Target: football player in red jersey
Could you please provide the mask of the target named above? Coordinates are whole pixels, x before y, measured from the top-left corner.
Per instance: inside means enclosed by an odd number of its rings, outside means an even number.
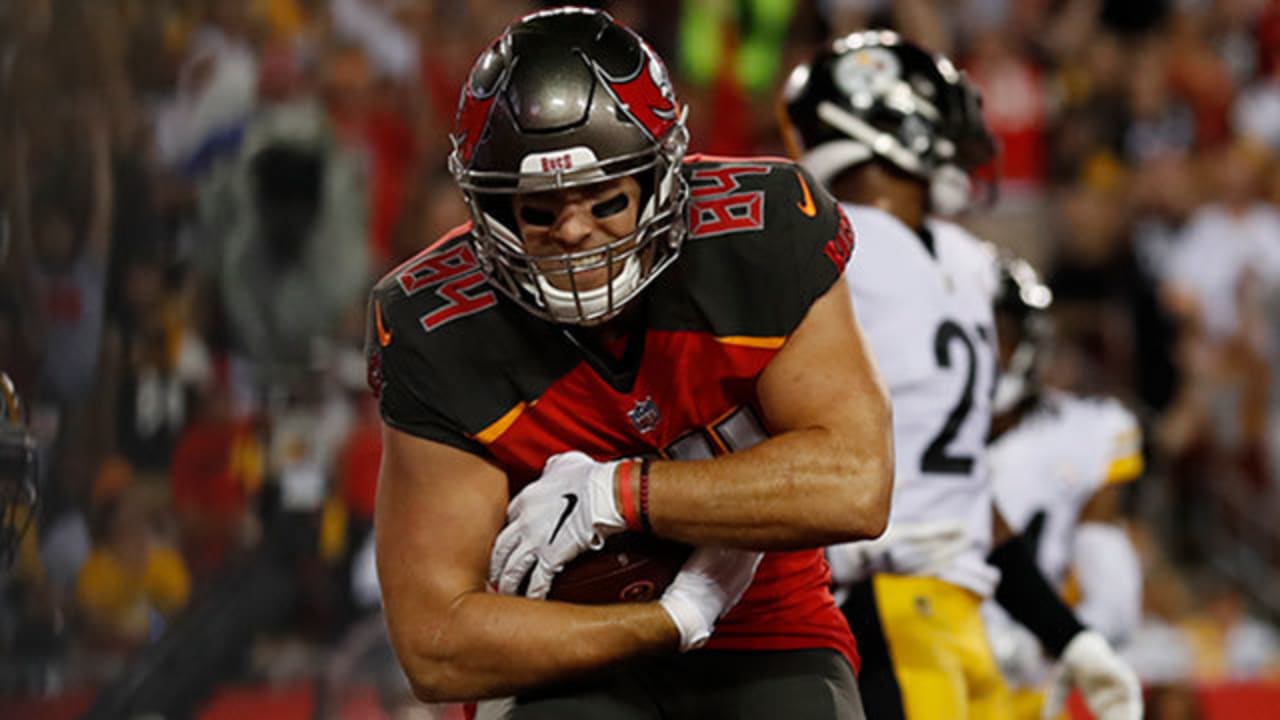
[[[892,445],[887,397],[855,323],[842,278],[855,238],[832,201],[802,169],[782,159],[685,158],[684,116],[661,62],[640,38],[599,11],[570,8],[538,12],[513,23],[476,62],[460,101],[451,164],[473,218],[389,274],[372,291],[368,367],[386,429],[376,515],[378,566],[388,625],[399,658],[419,697],[432,701],[516,696],[512,717],[860,718],[853,635],[830,595],[822,545],[877,536],[884,527],[891,493]],[[621,532],[649,533],[697,547],[669,587],[655,601],[588,606],[545,599],[555,574],[575,557]]]

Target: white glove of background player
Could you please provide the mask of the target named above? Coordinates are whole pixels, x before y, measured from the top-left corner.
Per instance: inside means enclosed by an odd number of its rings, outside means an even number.
[[[1045,720],[1056,717],[1063,712],[1071,688],[1079,689],[1090,711],[1100,720],[1140,720],[1143,714],[1143,698],[1140,684],[1135,674],[1120,658],[1101,635],[1095,631],[1085,630],[1075,635],[1065,648],[1054,670],[1042,715]]]
[[[697,648],[704,644],[710,636],[717,621],[739,601],[751,582],[763,556],[760,552],[713,547],[702,547],[694,550],[659,601],[680,632],[680,652]]]
[[[625,522],[614,501],[614,472],[620,461],[599,463],[583,453],[574,451],[549,457],[540,478],[526,486],[508,505],[507,524],[497,537],[491,559],[489,580],[504,594],[515,594],[525,576],[531,575],[525,596],[535,598],[545,597],[556,574],[569,562],[588,549],[600,549],[607,537],[625,529]]]

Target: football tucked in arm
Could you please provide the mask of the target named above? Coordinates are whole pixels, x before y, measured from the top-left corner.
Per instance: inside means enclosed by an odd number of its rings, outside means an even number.
[[[610,537],[600,550],[584,553],[568,563],[552,582],[548,599],[581,604],[608,604],[626,602],[644,602],[657,600],[678,573],[692,551],[692,546],[643,533],[625,532]]]

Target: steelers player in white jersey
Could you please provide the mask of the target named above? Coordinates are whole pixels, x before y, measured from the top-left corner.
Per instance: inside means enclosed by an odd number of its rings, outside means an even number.
[[[1041,365],[1052,336],[1049,309],[1053,296],[1026,261],[1007,255],[1000,258],[1000,282],[995,306],[1000,372],[995,395],[989,455],[996,505],[1011,526],[1021,533],[1045,575],[1074,607],[1079,618],[1116,645],[1123,643],[1140,622],[1142,578],[1139,558],[1120,522],[1121,490],[1142,474],[1141,432],[1137,419],[1117,399],[1102,397],[1082,397],[1043,386]],[[992,646],[1005,677],[1013,687],[1016,714],[1020,718],[1036,718],[1042,713],[1043,695],[1039,689],[1050,674],[1035,639],[992,602],[983,608]]]
[[[872,30],[837,39],[791,73],[779,117],[792,154],[841,201],[855,232],[858,270],[848,276],[852,305],[887,383],[893,405],[895,484],[888,530],[879,540],[832,547],[827,551],[834,581],[864,658],[858,681],[868,718],[1010,718],[1013,704],[990,649],[981,615],[982,601],[993,596],[1037,636],[1049,655],[1060,660],[1062,682],[1080,688],[1094,712],[1105,720],[1141,717],[1141,694],[1134,676],[1099,634],[1085,629],[1044,578],[1023,544],[995,514],[985,446],[995,393],[997,342],[992,303],[997,287],[995,256],[989,247],[943,216],[963,209],[970,195],[970,173],[994,157],[994,142],[984,123],[978,93],[947,60],[930,54],[890,32]]]

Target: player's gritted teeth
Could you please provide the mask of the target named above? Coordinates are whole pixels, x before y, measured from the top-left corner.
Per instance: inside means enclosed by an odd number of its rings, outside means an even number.
[[[608,251],[603,249],[633,233],[637,226],[640,190],[638,182],[631,176],[577,188],[515,196],[514,204],[515,215],[527,251],[533,256],[548,259],[537,262],[537,268],[551,285],[561,290],[588,290],[602,287],[621,271],[629,247]]]

